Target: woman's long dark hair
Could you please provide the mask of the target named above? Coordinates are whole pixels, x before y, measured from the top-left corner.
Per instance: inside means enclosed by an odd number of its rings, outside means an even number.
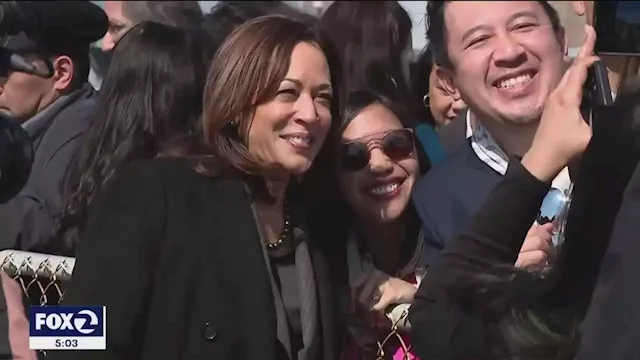
[[[190,132],[202,111],[202,90],[205,71],[201,62],[200,47],[196,34],[153,22],[144,22],[131,29],[116,45],[111,63],[97,101],[96,114],[86,132],[85,139],[70,180],[70,188],[63,216],[58,225],[58,233],[64,240],[66,246],[71,247],[78,241],[79,232],[85,223],[88,208],[95,195],[111,178],[118,169],[135,159],[155,157],[173,138]]]
[[[573,359],[579,339],[578,325],[584,318],[589,307],[603,258],[606,252],[625,190],[640,160],[640,82],[628,86],[617,96],[614,106],[606,109],[594,118],[592,140],[582,157],[579,167],[571,170],[574,187],[571,206],[567,218],[565,238],[557,264],[550,274],[544,277],[507,266],[490,269],[481,274],[476,274],[460,283],[451,295],[465,308],[491,316],[495,321],[494,331],[489,341],[497,347],[503,358],[516,359]]]
[[[340,76],[342,95],[339,101],[344,102],[349,93],[361,89],[372,89],[396,102],[404,102],[409,98],[411,90],[403,70],[403,52],[411,42],[411,33],[412,25],[411,18],[397,1],[335,1],[327,9],[321,18],[318,27],[321,36],[330,44],[332,52],[340,64]]]

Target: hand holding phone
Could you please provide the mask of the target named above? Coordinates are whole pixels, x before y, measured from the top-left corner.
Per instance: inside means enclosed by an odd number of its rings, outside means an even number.
[[[556,89],[549,95],[531,147],[521,162],[528,171],[542,181],[551,181],[563,168],[584,151],[590,140],[592,134],[591,129],[583,117],[580,110],[583,96],[584,84],[587,78],[588,70],[599,58],[593,55],[593,51],[596,35],[592,27],[586,25],[584,43],[569,69],[565,73]]]

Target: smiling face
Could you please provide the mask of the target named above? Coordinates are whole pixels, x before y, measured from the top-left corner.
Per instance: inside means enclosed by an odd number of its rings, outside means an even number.
[[[479,2],[461,1],[449,2],[445,9],[448,53],[453,65],[453,81],[474,113],[482,118],[513,124],[526,124],[539,120],[545,103],[549,94],[557,85],[563,74],[565,66],[563,61],[566,45],[563,31],[555,31],[548,16],[540,3],[536,1],[483,1]]]
[[[347,201],[357,217],[376,222],[388,222],[398,219],[403,213],[409,204],[411,190],[419,174],[419,165],[411,131],[405,130],[396,115],[383,105],[373,104],[365,108],[351,121],[342,134],[339,152],[341,159],[339,159],[338,177],[341,189]],[[357,170],[358,166],[346,166],[344,159],[346,151],[345,144],[357,144],[368,153],[369,161],[362,163],[363,167]],[[408,154],[403,150],[407,145],[410,146]]]
[[[250,153],[262,162],[284,170],[292,174],[302,174],[310,167],[324,140],[331,124],[331,108],[332,91],[328,64],[324,54],[316,44],[303,42],[295,46],[291,55],[290,66],[284,80],[280,84],[275,98],[257,107],[249,130],[248,145]]]

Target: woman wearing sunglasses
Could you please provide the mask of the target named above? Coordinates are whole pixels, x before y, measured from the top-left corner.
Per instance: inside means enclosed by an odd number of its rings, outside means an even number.
[[[407,312],[421,278],[426,261],[419,235],[420,224],[410,203],[410,192],[418,177],[430,167],[421,147],[416,147],[413,129],[408,123],[408,118],[387,99],[370,91],[355,91],[349,95],[341,113],[341,119],[326,145],[332,153],[332,162],[317,165],[334,166],[334,179],[320,179],[324,204],[333,196],[333,208],[324,208],[325,214],[316,216],[325,224],[331,223],[334,231],[342,232],[325,238],[340,239],[333,244],[334,271],[337,281],[342,281],[344,313],[350,333],[350,344],[345,359],[402,359],[409,354]],[[398,335],[392,334],[397,327]]]

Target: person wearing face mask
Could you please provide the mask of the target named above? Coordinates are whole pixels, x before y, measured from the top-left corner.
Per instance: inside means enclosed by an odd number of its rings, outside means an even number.
[[[545,1],[503,2],[448,2],[430,2],[428,6],[428,35],[438,67],[437,71],[444,85],[458,91],[469,108],[466,114],[467,142],[455,153],[417,182],[413,192],[413,200],[423,223],[423,237],[434,257],[443,249],[447,241],[464,229],[487,196],[503,177],[509,164],[509,156],[523,156],[530,146],[549,93],[556,87],[566,69],[564,55],[567,51],[567,43],[557,12]],[[548,228],[534,225],[523,245],[516,266],[526,268],[546,267],[553,254],[551,241],[552,235]],[[563,195],[571,187],[568,171],[564,170],[553,183]]]
[[[304,213],[297,192],[296,178],[308,170],[321,147],[332,121],[333,74],[322,46],[314,31],[304,24],[281,16],[264,16],[245,23],[231,33],[213,59],[206,79],[202,120],[203,144],[208,153],[138,161],[118,171],[90,203],[86,224],[79,237],[74,275],[62,303],[66,305],[101,304],[109,309],[106,350],[97,352],[73,351],[48,354],[52,359],[150,359],[334,360],[339,358],[341,330],[334,315],[334,298],[327,274],[326,260],[309,239]]]

